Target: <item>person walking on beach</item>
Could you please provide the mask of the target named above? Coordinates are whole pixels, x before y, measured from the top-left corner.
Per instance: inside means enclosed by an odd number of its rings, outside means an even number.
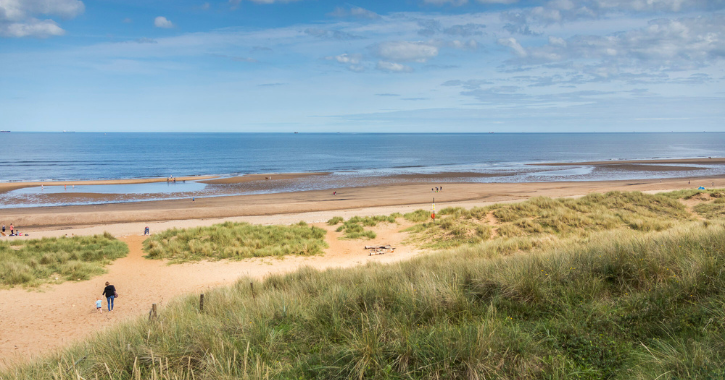
[[[10,225],[10,234],[13,235],[14,231],[14,227],[12,223]]]
[[[6,232],[6,228],[5,224],[2,224],[2,232],[4,236],[5,230]]]
[[[114,300],[117,296],[115,286],[109,284],[111,283],[107,282],[106,281],[105,286],[105,287],[102,294],[103,295],[107,298],[108,312],[112,311],[114,307]]]
[[[148,226],[146,226],[144,231],[144,235],[150,235],[150,230]]]
[[[98,297],[97,301],[95,303],[96,308],[98,313],[101,314],[102,312],[102,302],[101,297]]]

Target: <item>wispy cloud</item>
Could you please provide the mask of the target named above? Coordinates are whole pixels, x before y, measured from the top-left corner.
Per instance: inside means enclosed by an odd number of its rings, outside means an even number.
[[[66,19],[71,19],[84,12],[85,7],[83,2],[76,0],[54,0],[34,1],[6,0],[0,2],[0,37],[13,37],[17,38],[28,37],[46,38],[47,37],[64,35],[65,31],[52,19],[37,19],[38,16],[57,16]]]

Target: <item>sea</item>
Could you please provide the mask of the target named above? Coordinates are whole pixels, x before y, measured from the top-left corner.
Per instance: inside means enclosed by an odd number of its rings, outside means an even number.
[[[649,172],[623,172],[599,171],[587,166],[564,167],[530,166],[538,163],[725,157],[725,133],[498,133],[464,134],[441,133],[429,134],[303,133],[0,133],[0,182],[119,179],[216,175],[227,176],[261,173],[287,173],[330,172],[325,180],[299,181],[285,188],[265,189],[238,189],[237,193],[252,193],[336,188],[346,184],[361,185],[388,183],[387,179],[402,175],[450,173],[450,181],[489,182],[559,181],[721,175],[724,165],[712,165],[697,171]],[[174,193],[178,190],[157,190],[118,188],[118,192]],[[483,173],[491,175],[457,178],[455,173]],[[203,186],[183,191],[185,196],[196,191],[201,196],[205,195]]]

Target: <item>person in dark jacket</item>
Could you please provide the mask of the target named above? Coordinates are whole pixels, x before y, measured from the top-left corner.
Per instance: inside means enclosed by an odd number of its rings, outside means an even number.
[[[115,287],[108,282],[104,283],[106,285],[102,294],[102,295],[106,296],[107,300],[108,310],[112,312],[114,305],[114,299],[116,296],[116,291]]]

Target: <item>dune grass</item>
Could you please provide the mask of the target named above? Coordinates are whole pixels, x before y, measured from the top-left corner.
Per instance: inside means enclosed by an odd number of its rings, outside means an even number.
[[[107,232],[102,235],[86,236],[79,236],[67,238],[47,238],[28,240],[0,241],[0,286],[11,287],[18,285],[27,286],[36,286],[46,283],[59,283],[65,281],[74,281],[87,280],[94,276],[106,273],[104,267],[112,261],[127,255],[129,251],[126,244],[117,240]]]
[[[335,216],[327,221],[327,224],[331,226],[334,225],[336,225],[343,222],[344,220],[344,218],[339,216]]]
[[[447,248],[459,246],[463,244],[475,244],[497,236],[504,238],[550,235],[555,237],[586,236],[592,232],[622,228],[644,231],[661,231],[670,228],[678,221],[685,220],[691,217],[685,206],[674,197],[661,194],[650,195],[637,192],[610,192],[605,194],[591,194],[577,199],[536,197],[520,203],[500,204],[469,209],[459,208],[443,208],[437,215],[437,220],[415,225],[405,230],[413,235],[411,241],[416,242],[426,248]],[[430,213],[422,209],[404,216],[410,221],[428,220],[424,216],[430,217]]]
[[[359,239],[364,238],[369,239],[373,239],[377,236],[375,232],[371,230],[366,230],[365,227],[374,227],[381,223],[396,223],[396,219],[402,216],[400,213],[394,213],[387,216],[382,215],[376,216],[371,216],[363,217],[355,216],[343,222],[344,223],[335,230],[338,232],[345,232],[339,239]],[[333,221],[341,222],[343,220],[337,220],[336,217],[327,222],[329,224]]]
[[[320,254],[327,248],[327,244],[324,240],[327,231],[321,228],[310,226],[303,222],[288,226],[275,225],[271,226],[255,225],[244,223],[225,222],[217,225],[184,229],[172,229],[156,234],[144,241],[143,248],[147,258],[156,259],[168,259],[173,263],[204,260],[239,259],[257,257],[293,255],[302,255],[306,256]]]
[[[13,368],[0,374],[2,379],[359,379],[715,379],[725,378],[725,232],[722,223],[682,222],[667,231],[643,233],[631,230],[604,231],[592,234],[584,241],[567,241],[528,237],[523,240],[540,242],[525,254],[505,255],[504,238],[391,265],[377,265],[320,272],[307,268],[288,275],[276,275],[255,283],[253,296],[246,278],[231,286],[206,293],[204,313],[198,311],[198,295],[180,298],[161,311],[158,320],[129,322],[44,360]]]

